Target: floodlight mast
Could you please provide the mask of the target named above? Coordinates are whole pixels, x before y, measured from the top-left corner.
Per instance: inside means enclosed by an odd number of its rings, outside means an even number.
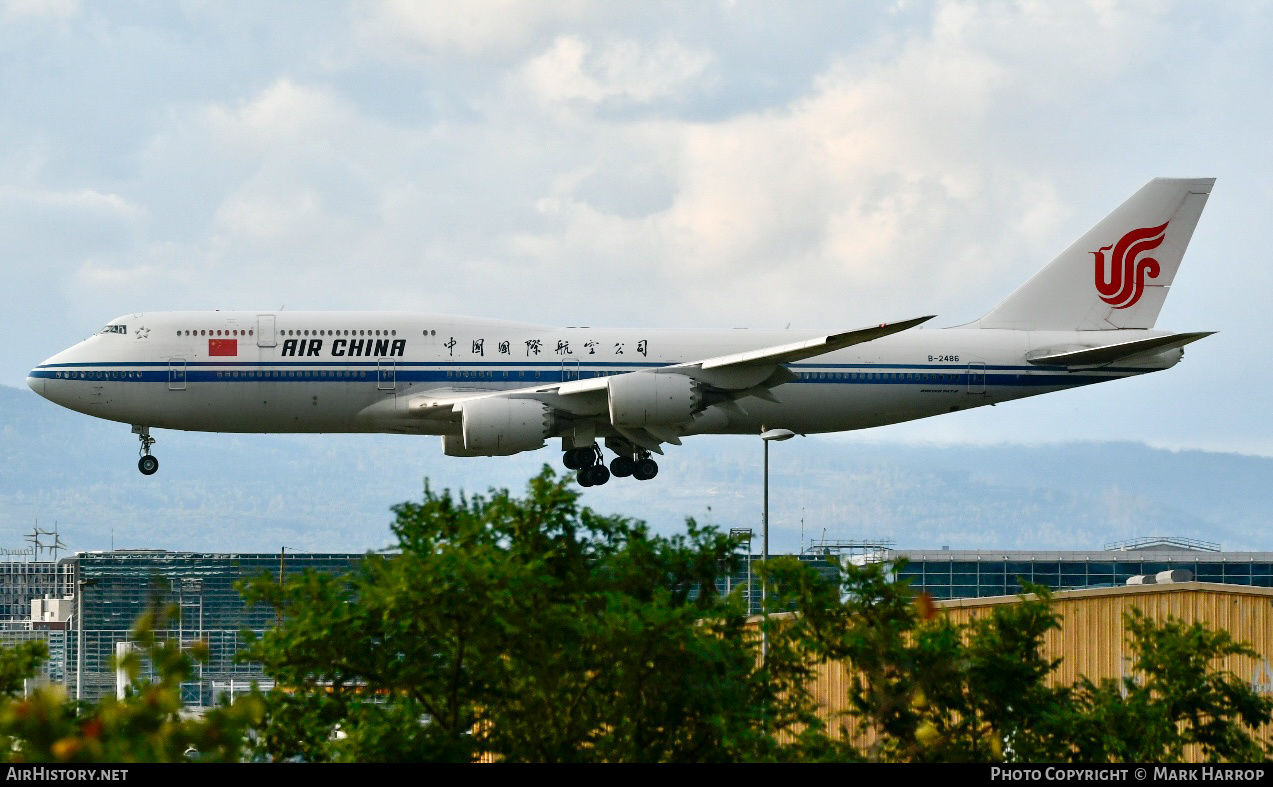
[[[794,437],[795,433],[786,429],[762,429],[760,436],[764,445],[763,496],[762,523],[762,562],[766,564],[769,558],[769,443],[775,441],[783,441]],[[767,580],[762,577],[761,596],[761,614],[766,615]],[[762,621],[762,664],[767,656],[767,635]]]

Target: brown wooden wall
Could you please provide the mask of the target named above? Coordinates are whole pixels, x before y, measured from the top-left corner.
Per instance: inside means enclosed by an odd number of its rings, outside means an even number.
[[[1052,680],[1066,686],[1083,674],[1094,681],[1104,678],[1116,679],[1131,672],[1130,652],[1127,645],[1122,615],[1134,606],[1159,621],[1171,616],[1189,623],[1203,621],[1210,629],[1226,629],[1235,639],[1249,643],[1262,658],[1231,657],[1218,665],[1253,683],[1265,693],[1273,693],[1273,609],[1273,589],[1193,582],[1164,585],[1133,586],[1059,592],[1055,596],[1055,609],[1062,615],[1061,628],[1046,635],[1044,656],[1063,659]],[[812,689],[822,709],[822,717],[835,728],[844,708],[850,674],[841,663],[820,664]],[[1018,602],[1016,596],[944,601],[935,605],[957,625],[986,614],[996,605]]]
[[[1237,640],[1247,642],[1267,660],[1273,663],[1273,589],[1193,582],[1185,583],[1094,589],[1056,593],[1055,608],[1062,616],[1062,629],[1050,633],[1045,640],[1045,654],[1064,659],[1054,677],[1060,684],[1069,684],[1082,674],[1094,680],[1119,677],[1130,672],[1130,660],[1122,616],[1133,607],[1159,621],[1171,616],[1189,623],[1201,621],[1214,630],[1225,629]],[[957,624],[988,613],[994,605],[1016,602],[1015,596],[990,599],[969,599],[938,602],[937,607]],[[1263,673],[1263,661],[1234,656],[1223,663],[1223,667],[1251,681],[1258,666]],[[1269,683],[1273,677],[1265,677],[1255,682]]]

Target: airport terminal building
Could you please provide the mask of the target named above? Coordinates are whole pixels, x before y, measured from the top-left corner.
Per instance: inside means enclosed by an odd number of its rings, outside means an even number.
[[[1194,581],[1273,588],[1273,552],[1223,552],[1218,544],[1183,538],[1151,537],[1109,544],[1100,551],[916,550],[881,550],[868,558],[898,563],[895,575],[938,600],[992,597],[1019,594],[1021,578],[1057,591],[1125,586],[1135,576],[1153,576],[1166,571],[1186,571]]]

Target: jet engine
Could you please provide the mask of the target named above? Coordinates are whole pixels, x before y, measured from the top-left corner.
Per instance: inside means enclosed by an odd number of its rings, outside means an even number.
[[[462,423],[463,455],[482,455],[486,456],[507,455],[542,448],[553,427],[553,412],[549,406],[536,400],[495,397],[470,401],[463,404]],[[444,438],[444,449],[448,449],[448,441]]]
[[[698,383],[686,376],[678,374],[638,373],[613,377],[608,382],[609,417],[614,425],[636,427],[679,424],[689,421],[701,406],[702,398]]]

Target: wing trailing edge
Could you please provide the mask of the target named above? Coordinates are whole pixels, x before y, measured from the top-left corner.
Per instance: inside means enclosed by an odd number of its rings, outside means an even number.
[[[810,340],[722,356],[691,364],[705,370],[734,367],[791,363],[871,341],[910,329],[932,319],[936,315],[930,315],[897,322],[824,336]]]

